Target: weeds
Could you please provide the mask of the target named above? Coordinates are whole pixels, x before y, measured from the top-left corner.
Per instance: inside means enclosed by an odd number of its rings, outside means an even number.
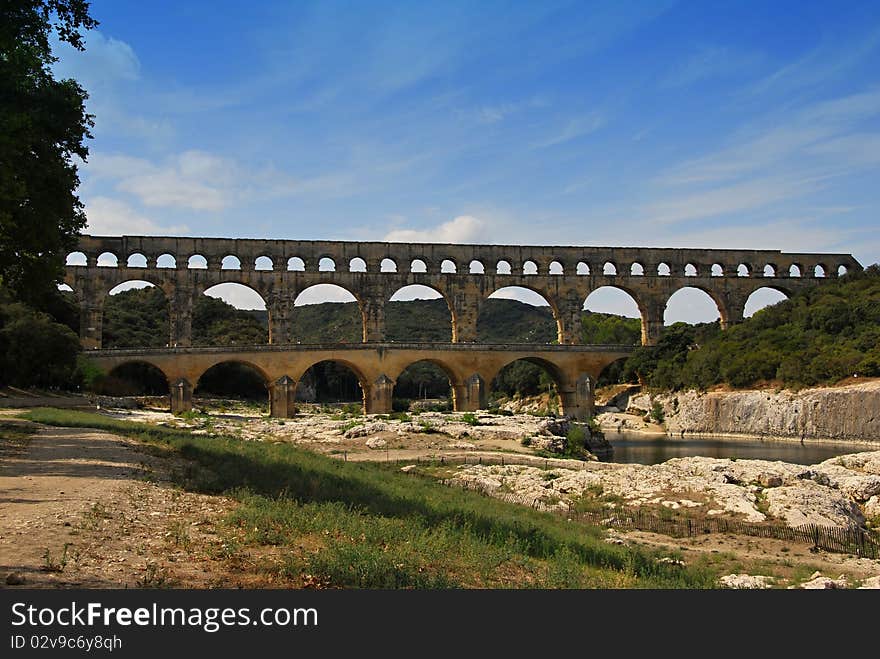
[[[44,562],[42,567],[42,571],[58,573],[63,572],[68,562],[68,551],[72,544],[73,543],[64,543],[61,554],[57,561],[55,560],[48,547],[45,550],[43,557]]]

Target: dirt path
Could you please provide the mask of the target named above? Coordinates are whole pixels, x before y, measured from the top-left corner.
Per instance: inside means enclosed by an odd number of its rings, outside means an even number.
[[[230,503],[222,498],[186,493],[172,486],[165,478],[172,462],[150,455],[134,441],[102,432],[80,429],[42,428],[23,446],[5,447],[0,458],[0,586],[111,588],[174,585],[193,588],[214,585],[225,575],[210,558],[212,544],[216,543],[211,526]]]

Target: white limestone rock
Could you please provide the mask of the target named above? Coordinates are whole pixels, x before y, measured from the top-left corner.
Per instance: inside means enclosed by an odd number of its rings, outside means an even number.
[[[865,579],[859,587],[859,589],[880,589],[880,575],[876,576]]]
[[[387,443],[384,439],[380,438],[371,438],[366,441],[366,446],[371,449],[381,449],[386,447]]]
[[[719,582],[723,587],[734,589],[766,589],[771,587],[774,581],[773,577],[761,575],[735,574],[731,574],[720,577]]]
[[[812,481],[804,481],[800,484],[769,489],[765,493],[768,504],[768,514],[783,519],[791,527],[811,524],[849,528],[864,525],[864,517],[857,504],[840,492],[832,488],[820,485]]]
[[[386,431],[388,429],[386,423],[376,422],[358,425],[350,428],[343,433],[343,436],[348,439],[363,437]]]

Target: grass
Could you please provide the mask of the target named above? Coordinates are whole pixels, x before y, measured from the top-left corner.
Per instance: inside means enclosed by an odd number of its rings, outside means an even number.
[[[288,445],[240,441],[233,438],[191,436],[187,431],[118,420],[96,414],[64,410],[39,409],[26,414],[30,420],[55,425],[96,428],[131,436],[196,464],[188,475],[178,474],[185,487],[198,492],[233,496],[239,503],[226,520],[224,543],[241,548],[272,548],[277,560],[261,567],[286,578],[293,586],[375,588],[519,587],[610,588],[713,588],[716,575],[711,570],[660,563],[658,554],[642,549],[612,545],[603,541],[604,530],[455,488],[383,465],[339,461]]]

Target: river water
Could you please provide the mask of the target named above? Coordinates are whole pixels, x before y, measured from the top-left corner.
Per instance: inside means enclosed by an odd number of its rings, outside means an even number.
[[[815,464],[839,455],[864,451],[880,450],[880,441],[875,445],[868,444],[809,440],[802,444],[797,440],[766,440],[701,437],[697,438],[682,438],[606,432],[605,436],[614,448],[613,455],[604,461],[621,463],[658,464],[673,458],[697,456],[720,458],[775,460],[804,465]]]

